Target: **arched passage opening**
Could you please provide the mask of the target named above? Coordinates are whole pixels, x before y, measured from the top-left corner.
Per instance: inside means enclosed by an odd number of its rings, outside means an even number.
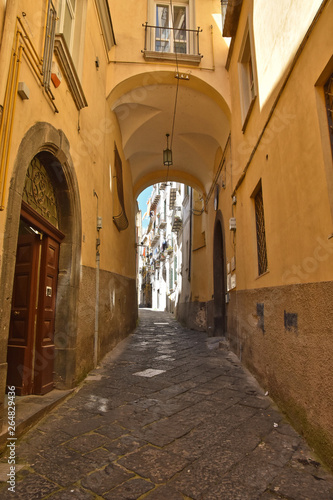
[[[38,123],[29,130],[21,142],[16,158],[14,173],[9,192],[2,282],[6,284],[0,296],[0,302],[3,313],[1,319],[1,332],[10,332],[0,339],[4,353],[8,353],[8,382],[16,386],[18,394],[44,394],[55,386],[59,388],[69,388],[75,384],[75,351],[77,327],[77,296],[80,276],[79,269],[81,234],[81,216],[77,182],[69,152],[68,141],[62,132],[45,123]]]
[[[223,217],[221,211],[218,211],[216,216],[214,232],[213,262],[214,278],[214,336],[225,336],[227,327],[226,309],[225,294],[226,296],[225,275],[225,253]]]
[[[212,294],[212,275],[202,287],[200,273],[191,272],[194,268],[202,269],[206,253],[213,243],[205,238],[211,231],[205,231],[206,211],[205,201],[214,181],[218,166],[216,162],[220,152],[224,151],[230,131],[230,110],[227,103],[228,99],[223,96],[205,81],[192,73],[188,74],[186,79],[179,79],[175,71],[154,71],[135,75],[118,84],[108,96],[108,102],[118,121],[124,156],[129,165],[133,184],[133,192],[135,199],[143,189],[153,184],[168,181],[185,184],[195,189],[203,201],[195,213],[200,216],[188,217],[191,213],[190,200],[186,208],[188,214],[183,218],[189,221],[187,228],[189,235],[183,242],[182,250],[185,255],[181,278],[182,284],[181,306],[178,310],[178,315],[194,328],[207,329],[207,304]],[[172,165],[167,166],[163,165],[163,152],[167,144],[166,134],[170,134],[170,146],[173,158]],[[166,277],[168,282],[173,284],[176,276],[171,274]],[[160,296],[161,289],[157,286],[156,297]],[[156,304],[161,308],[164,304],[156,299]],[[203,204],[205,215],[200,211]],[[166,268],[160,265],[161,273]]]

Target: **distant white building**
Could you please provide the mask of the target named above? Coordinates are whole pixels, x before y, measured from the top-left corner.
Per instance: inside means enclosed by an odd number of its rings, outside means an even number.
[[[145,307],[151,307],[156,310],[175,312],[182,289],[184,278],[188,281],[190,269],[190,247],[189,243],[190,233],[190,208],[191,188],[183,184],[172,182],[165,182],[154,185],[152,195],[148,207],[150,218],[147,230],[142,236],[139,248],[140,261],[139,268],[139,280],[140,285],[139,304]]]

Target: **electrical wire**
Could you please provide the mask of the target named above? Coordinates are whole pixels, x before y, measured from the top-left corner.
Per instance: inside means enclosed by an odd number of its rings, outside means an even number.
[[[176,90],[173,113],[172,124],[170,139],[170,149],[172,152],[172,147],[174,135],[175,125],[176,114],[178,98],[179,84],[179,78],[177,78]],[[171,20],[171,28],[174,32],[174,26],[173,5],[172,0],[170,0]],[[178,64],[177,49],[175,44],[174,51],[175,49],[175,54],[176,66],[177,76],[179,73],[179,68]],[[167,166],[166,185],[168,182],[170,165]],[[173,37],[173,44],[174,42],[174,35]]]

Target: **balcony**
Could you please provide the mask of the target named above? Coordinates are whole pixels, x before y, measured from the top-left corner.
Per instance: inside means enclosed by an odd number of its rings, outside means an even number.
[[[172,254],[174,249],[173,248],[173,237],[170,235],[168,238],[167,242],[166,243],[166,252],[169,256],[170,255]]]
[[[160,240],[160,235],[158,231],[156,231],[153,235],[152,233],[151,242],[151,247],[154,247]]]
[[[173,254],[174,248],[173,250],[173,246],[168,246],[167,250],[166,251],[168,255],[169,255]]]
[[[158,192],[154,192],[156,193],[153,193],[151,205],[151,210],[154,210],[157,206],[159,202],[161,196]]]
[[[177,188],[171,188],[170,191],[169,204],[169,208],[172,209],[173,209],[175,204],[177,192]]]
[[[165,215],[161,216],[159,223],[159,229],[165,229],[165,228],[167,225],[166,217],[164,216]]]
[[[182,222],[181,207],[174,207],[173,213],[172,216],[172,226],[171,228],[172,232],[178,233],[182,228]]]
[[[199,65],[202,57],[199,50],[199,33],[203,31],[199,27],[195,30],[181,27],[155,26],[149,25],[146,23],[141,25],[145,28],[145,42],[143,52],[145,60],[160,60],[177,61],[194,65]]]

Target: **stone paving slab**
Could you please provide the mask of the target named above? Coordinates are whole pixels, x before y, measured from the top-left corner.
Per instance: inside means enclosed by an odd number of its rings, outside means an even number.
[[[272,402],[224,343],[207,337],[204,333],[183,329],[170,314],[141,309],[139,327],[129,338],[119,344],[86,379],[79,391],[48,415],[16,443],[17,464],[15,493],[8,492],[5,468],[9,466],[6,452],[1,458],[0,499],[98,500],[333,500],[333,477],[320,464],[304,441],[287,423]]]

